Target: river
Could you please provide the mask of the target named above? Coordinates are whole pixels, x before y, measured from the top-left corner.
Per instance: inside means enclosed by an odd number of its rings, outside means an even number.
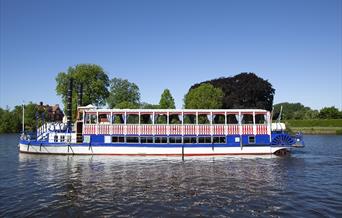
[[[252,216],[297,217],[342,217],[342,136],[305,136],[306,148],[294,150],[290,156],[284,157],[269,156],[259,157],[186,157],[183,162],[180,157],[169,158],[97,156],[64,156],[19,154],[17,146],[18,134],[0,135],[0,217],[89,217],[98,216],[121,217],[133,216],[144,217],[183,217],[196,216],[217,217],[221,216],[240,217]]]

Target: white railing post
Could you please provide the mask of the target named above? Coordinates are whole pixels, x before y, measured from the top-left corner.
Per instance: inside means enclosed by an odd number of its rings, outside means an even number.
[[[255,115],[255,111],[253,111],[253,135],[256,135],[257,131],[256,133],[256,128]]]
[[[227,111],[225,111],[225,115],[223,116],[225,116],[224,123],[224,134],[227,135],[228,135],[228,131],[227,120]]]
[[[241,115],[241,111],[239,111],[238,120],[239,118],[238,122],[239,128],[239,135],[242,135],[242,122]]]

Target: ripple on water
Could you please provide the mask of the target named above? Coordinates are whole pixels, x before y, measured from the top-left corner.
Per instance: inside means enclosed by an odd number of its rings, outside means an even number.
[[[337,217],[341,215],[342,189],[342,173],[341,169],[342,145],[341,137],[335,138],[335,145],[329,137],[329,146],[339,146],[334,153],[331,148],[324,153],[326,144],[320,144],[324,139],[310,138],[305,149],[294,153],[292,156],[283,158],[273,157],[214,157],[186,158],[184,162],[177,158],[122,157],[88,156],[54,156],[18,154],[16,148],[11,146],[16,143],[16,138],[12,136],[7,136],[6,143],[0,138],[0,148],[8,152],[7,156],[0,152],[0,195],[2,203],[0,205],[0,217],[25,216],[128,216],[160,216],[187,217],[191,215],[215,217],[226,216],[286,216],[311,217],[332,216]]]

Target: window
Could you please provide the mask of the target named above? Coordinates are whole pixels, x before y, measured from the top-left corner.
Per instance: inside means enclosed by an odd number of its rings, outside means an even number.
[[[97,115],[95,114],[90,114],[90,123],[92,124],[96,124],[97,120]]]
[[[65,141],[65,137],[66,136],[62,135],[60,137],[60,142],[64,142]]]
[[[139,143],[139,137],[127,137],[126,140],[127,143]]]
[[[225,124],[225,115],[221,114],[214,114],[213,117],[213,124]]]
[[[248,143],[251,144],[255,144],[255,136],[249,136],[248,139]]]
[[[167,137],[155,137],[155,143],[167,143]]]
[[[251,114],[243,114],[242,123],[243,124],[253,124],[253,115]]]
[[[169,143],[182,143],[182,138],[180,137],[169,137]]]
[[[196,137],[184,137],[183,141],[184,139],[184,143],[193,143],[191,144],[197,143]]]
[[[238,124],[238,120],[237,116],[239,115],[232,114],[228,114],[227,117],[227,123],[230,124]]]
[[[198,143],[211,143],[211,137],[199,137],[198,139]]]
[[[266,116],[267,115],[261,114],[256,114],[255,117],[255,123],[258,124],[266,124],[266,118],[265,120]]]
[[[112,136],[112,143],[124,143],[124,137],[116,136]]]
[[[213,143],[216,144],[225,144],[226,142],[226,137],[213,137]]]
[[[151,137],[141,137],[140,139],[141,143],[153,143],[153,138]]]
[[[54,142],[58,142],[58,135],[55,135],[54,138]]]

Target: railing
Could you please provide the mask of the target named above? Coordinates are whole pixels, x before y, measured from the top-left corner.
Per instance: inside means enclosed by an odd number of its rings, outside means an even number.
[[[239,135],[241,134],[246,135],[250,135],[269,134],[269,126],[265,124],[245,124],[241,125],[235,124],[227,124],[229,125],[218,124],[208,125],[210,124],[199,125],[187,124],[183,125],[179,124],[175,125],[174,124],[170,125],[158,124],[155,125],[147,124],[138,125],[134,124],[126,124],[128,125],[120,124],[85,124],[83,128],[83,134],[102,134],[125,135]]]

